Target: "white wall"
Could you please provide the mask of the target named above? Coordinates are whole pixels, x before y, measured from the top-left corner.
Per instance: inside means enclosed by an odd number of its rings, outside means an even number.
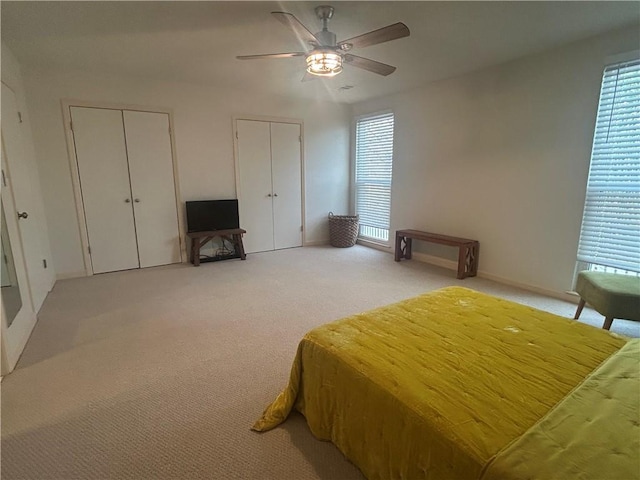
[[[552,292],[562,292],[571,289],[582,215],[602,70],[609,56],[638,49],[639,33],[634,29],[626,29],[459,77],[430,84],[423,88],[354,105],[353,116],[390,108],[395,112],[395,138],[391,229],[412,228],[480,240],[480,274]],[[423,253],[454,260],[456,251],[417,243],[414,248]]]
[[[305,144],[304,151],[306,174],[306,241],[310,243],[328,240],[327,213],[331,210],[342,213],[348,206],[349,160],[349,109],[345,106],[322,102],[294,102],[285,98],[269,97],[245,91],[225,91],[212,87],[181,83],[158,82],[152,79],[112,77],[75,71],[56,71],[24,68],[28,100],[32,113],[38,165],[42,177],[47,179],[43,188],[54,259],[59,276],[83,275],[84,270],[78,224],[75,208],[62,116],[61,99],[68,99],[171,108],[174,113],[174,125],[181,194],[184,201],[214,198],[235,198],[235,188],[232,125],[232,115],[255,115],[303,119],[304,123]]]
[[[22,120],[21,126],[22,158],[6,158],[12,175],[12,182],[17,210],[28,210],[29,218],[20,222],[29,222],[28,235],[22,235],[22,244],[28,267],[28,275],[34,310],[38,312],[46,295],[51,289],[55,281],[55,273],[52,256],[41,190],[41,183],[36,163],[30,113],[25,97],[24,82],[20,66],[10,49],[3,43],[1,47],[1,72],[2,82],[14,92]],[[28,209],[23,203],[19,200],[28,200]],[[48,261],[46,269],[42,260]],[[21,192],[16,192],[17,188],[21,188]]]

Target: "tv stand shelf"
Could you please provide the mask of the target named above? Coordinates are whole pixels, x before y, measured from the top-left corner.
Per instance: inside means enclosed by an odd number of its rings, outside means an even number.
[[[194,266],[199,266],[201,262],[207,262],[233,258],[239,258],[244,261],[246,258],[242,241],[242,235],[247,232],[243,229],[237,229],[217,230],[198,232],[188,232],[187,235],[191,240],[190,259]],[[217,257],[217,256],[201,259],[199,249],[215,237],[220,237],[229,241],[234,245],[235,254],[223,257]]]

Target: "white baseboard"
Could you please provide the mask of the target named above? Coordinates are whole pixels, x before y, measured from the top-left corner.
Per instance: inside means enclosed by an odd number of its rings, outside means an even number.
[[[385,252],[390,253],[388,252],[393,252],[393,248],[389,245],[386,245],[366,240],[358,238],[356,242],[358,244]]]
[[[457,262],[447,259],[427,254],[416,252],[412,252],[412,258],[422,262],[445,268],[451,270],[457,271]]]
[[[392,247],[361,239],[357,239],[356,243],[371,248],[377,249],[388,253],[388,252],[392,251]],[[313,246],[323,246],[330,245],[330,239],[325,240],[304,242],[303,247]]]
[[[547,289],[543,287],[517,282],[495,275],[480,271],[477,273],[481,277],[501,283],[519,288],[550,297],[555,298],[577,304],[579,301],[580,297],[573,292],[564,292]]]
[[[77,272],[73,272],[58,274],[56,276],[56,281],[61,280],[71,279],[75,278],[86,277],[87,275],[85,271],[79,271]]]
[[[503,284],[519,288],[525,290],[577,304],[580,297],[573,292],[560,292],[529,284],[518,282],[496,275],[487,272],[482,270],[478,270],[478,277],[485,278]],[[458,263],[454,261],[426,254],[413,252],[412,258],[422,262],[445,268],[451,270],[457,271]]]
[[[327,240],[312,241],[308,241],[304,242],[303,247],[320,246],[330,245],[329,244],[329,239],[325,239]]]

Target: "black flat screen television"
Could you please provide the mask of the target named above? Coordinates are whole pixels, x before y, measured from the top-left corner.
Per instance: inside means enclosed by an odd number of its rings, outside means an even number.
[[[187,224],[188,232],[197,232],[217,230],[237,229],[239,226],[238,199],[232,199],[228,200],[186,201]]]

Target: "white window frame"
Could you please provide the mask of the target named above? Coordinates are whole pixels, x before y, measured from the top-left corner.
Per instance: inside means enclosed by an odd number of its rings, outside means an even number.
[[[611,263],[615,264],[617,262],[604,260],[600,262],[591,262],[586,259],[587,255],[584,250],[581,252],[581,245],[579,244],[578,258],[576,262],[576,269],[574,277],[574,283],[578,272],[584,270],[606,272],[636,276],[640,276],[640,264],[635,268],[630,269],[626,266],[607,264]],[[615,57],[609,58],[603,72],[602,82],[600,82],[598,112],[602,109],[602,91],[606,70],[615,67],[623,65],[626,63],[637,62],[640,58],[640,51],[635,51]],[[594,127],[594,136],[591,154],[589,177],[587,187],[587,195],[585,199],[585,208],[583,215],[582,223],[584,224],[588,198],[589,192],[589,183],[591,180],[591,170],[593,166],[593,155],[596,147],[597,137],[597,131],[599,124],[597,115]],[[580,233],[580,243],[583,239],[583,224]],[[597,165],[602,168],[601,164]]]
[[[352,146],[351,191],[351,210],[354,214],[357,213],[357,187],[356,178],[357,132],[358,122],[365,119],[385,115],[392,114],[394,118],[394,123],[392,147],[392,174],[389,186],[390,190],[389,207],[389,216],[388,237],[386,241],[378,238],[361,235],[359,227],[358,237],[358,241],[376,246],[389,247],[393,241],[391,224],[392,222],[391,215],[393,199],[393,162],[395,158],[395,139],[396,135],[395,128],[395,112],[389,109],[359,115],[354,117],[352,127]]]

